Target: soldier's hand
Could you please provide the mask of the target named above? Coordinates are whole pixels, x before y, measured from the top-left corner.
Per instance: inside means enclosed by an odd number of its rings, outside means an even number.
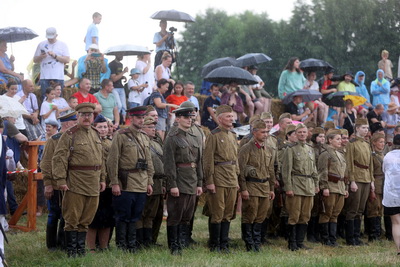
[[[196,194],[198,196],[200,196],[203,192],[202,187],[197,187]]]
[[[280,186],[279,181],[277,180],[275,180],[275,186],[274,184],[275,188],[279,188]]]
[[[241,192],[241,196],[243,200],[248,200],[249,198],[249,192],[246,190],[245,190]]]
[[[68,186],[66,185],[60,185],[59,188],[60,191],[65,191],[69,190]]]
[[[316,194],[319,193],[320,190],[319,187],[315,187],[315,192]]]
[[[49,185],[45,186],[45,198],[48,200],[50,200],[53,195],[54,189],[53,191],[53,187],[52,185]]]
[[[170,191],[171,196],[175,197],[179,197],[179,190],[176,186],[175,188],[171,188]]]
[[[349,194],[349,192],[347,191],[345,191],[345,198],[348,198]]]
[[[272,200],[276,199],[275,198],[275,194],[274,191],[270,191],[269,195],[269,199]]]
[[[292,191],[286,191],[286,195],[290,197],[293,197],[294,196],[294,192]]]
[[[153,188],[152,185],[148,185],[147,188],[147,196],[151,196],[153,192]]]
[[[106,187],[106,183],[104,182],[100,182],[100,192],[103,192],[104,191]]]
[[[350,187],[350,188],[352,192],[356,192],[358,190],[358,186],[357,186],[356,182],[352,181]]]
[[[113,185],[112,186],[112,194],[115,196],[119,196],[121,195],[120,186],[117,184]]]
[[[329,189],[324,189],[323,192],[323,196],[325,197],[329,197],[330,191],[329,193]]]
[[[208,191],[211,193],[216,193],[216,189],[214,184],[210,184],[206,186]]]

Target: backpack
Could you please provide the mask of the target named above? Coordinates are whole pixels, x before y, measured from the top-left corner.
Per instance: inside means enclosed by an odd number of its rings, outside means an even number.
[[[155,92],[154,91],[151,95],[144,99],[143,104],[143,106],[151,105],[154,106],[154,102],[152,98],[154,93],[157,93]]]

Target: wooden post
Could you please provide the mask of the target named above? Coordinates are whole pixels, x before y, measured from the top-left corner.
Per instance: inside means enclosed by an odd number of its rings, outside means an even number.
[[[12,217],[9,222],[9,226],[13,228],[19,229],[26,232],[36,230],[36,220],[37,198],[37,180],[41,180],[41,173],[33,172],[32,170],[38,170],[37,162],[38,164],[38,146],[45,144],[45,141],[29,141],[28,144],[28,153],[29,157],[28,162],[28,187],[27,192],[19,206]],[[16,225],[25,210],[27,211],[27,226]]]

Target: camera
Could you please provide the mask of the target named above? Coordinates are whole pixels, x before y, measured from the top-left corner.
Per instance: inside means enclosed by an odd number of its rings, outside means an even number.
[[[142,170],[147,170],[148,166],[148,165],[145,159],[138,159],[137,164],[136,162],[136,167],[134,168]]]
[[[174,31],[175,33],[177,30],[178,29],[174,27],[170,27],[169,30],[171,33],[172,35]]]

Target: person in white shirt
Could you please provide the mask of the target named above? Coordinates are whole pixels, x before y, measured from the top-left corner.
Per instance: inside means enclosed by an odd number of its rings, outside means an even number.
[[[328,116],[329,108],[321,99],[319,99],[314,101],[314,103],[318,105],[316,111],[317,109],[317,112],[318,116],[314,116],[314,121],[317,122],[317,118],[319,120],[320,124],[322,124],[326,122]],[[304,89],[319,91],[319,86],[317,82],[315,81],[316,79],[316,72],[309,72],[307,75],[307,80],[304,86]]]

